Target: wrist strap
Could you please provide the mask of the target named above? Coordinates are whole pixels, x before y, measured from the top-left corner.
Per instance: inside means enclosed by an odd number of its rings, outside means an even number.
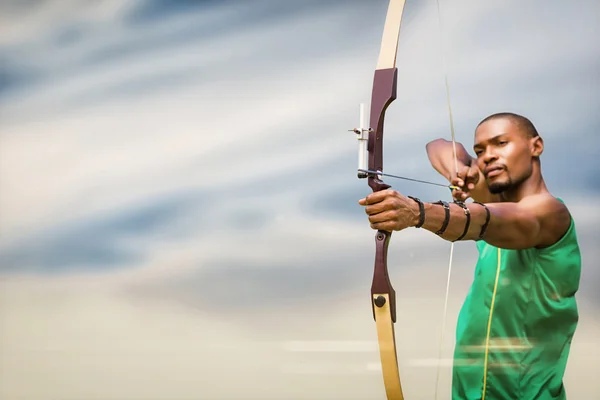
[[[419,220],[416,226],[415,227],[420,229],[423,225],[425,221],[425,214],[424,205],[422,201],[415,197],[409,196],[407,197],[418,203],[419,207],[420,217],[419,215]]]
[[[485,209],[486,213],[486,218],[485,222],[482,227],[479,235],[478,240],[482,240],[487,228],[490,221],[490,216],[491,218],[490,212],[488,208],[485,204],[478,202],[474,202],[474,204],[476,204],[480,205]]]
[[[466,222],[464,230],[461,236],[454,241],[458,241],[465,237],[468,232],[468,231],[470,224],[470,211],[467,206],[463,202],[459,201],[455,201],[453,202],[457,204],[463,208],[466,218]]]
[[[442,235],[445,231],[449,223],[450,217],[450,208],[448,203],[444,201],[440,200],[432,204],[442,205],[445,211],[445,218],[441,228],[436,233],[436,235]]]

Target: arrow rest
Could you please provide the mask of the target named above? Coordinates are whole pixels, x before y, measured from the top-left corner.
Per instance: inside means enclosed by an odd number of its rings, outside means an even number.
[[[353,132],[357,135],[358,145],[358,171],[357,175],[360,180],[366,178],[370,175],[363,171],[368,169],[368,143],[369,135],[372,131],[372,129],[365,126],[365,116],[364,105],[362,102],[360,105],[360,109],[359,128],[355,128],[348,130]]]

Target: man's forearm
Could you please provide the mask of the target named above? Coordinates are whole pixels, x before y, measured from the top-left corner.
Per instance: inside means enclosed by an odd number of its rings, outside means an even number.
[[[484,208],[477,204],[471,203],[469,204],[463,203],[468,210],[468,214],[458,203],[452,202],[446,202],[447,209],[444,204],[434,203],[423,203],[424,222],[421,228],[425,229],[437,234],[442,238],[449,241],[464,240],[478,240],[487,219],[487,214]]]
[[[454,156],[454,147],[452,142],[444,139],[438,139],[428,143],[426,146],[427,155],[434,169],[449,180],[452,176],[456,174],[456,168]],[[459,166],[470,165],[472,158],[467,152],[462,144],[456,142],[456,156]]]
[[[533,241],[539,230],[539,225],[536,219],[523,214],[516,203],[499,203],[482,205],[475,203],[462,203],[468,211],[455,202],[448,202],[448,217],[444,205],[435,203],[423,203],[425,219],[422,228],[437,234],[442,238],[449,241],[465,240],[478,240],[482,239],[493,245],[505,248],[526,248],[534,246]]]

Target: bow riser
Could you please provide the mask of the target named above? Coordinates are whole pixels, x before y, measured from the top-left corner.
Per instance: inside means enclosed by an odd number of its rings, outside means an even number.
[[[370,115],[370,126],[372,130],[370,131],[367,149],[369,154],[369,170],[383,172],[383,138],[385,114],[388,107],[396,98],[397,78],[397,68],[375,70],[372,93]],[[371,176],[369,179],[369,185],[374,192],[391,187],[385,184],[375,177]]]
[[[396,98],[397,76],[397,68],[390,68],[386,69],[376,70],[374,78],[371,103],[370,125],[372,128],[369,134],[369,138],[367,147],[369,156],[369,170],[383,172],[383,141],[385,114],[388,107]],[[389,279],[387,264],[387,250],[392,233],[380,230],[376,233],[376,249],[374,271],[371,293],[373,299],[377,299],[379,295],[387,295],[388,299],[384,302],[389,304],[392,322],[396,322],[395,292]],[[374,192],[387,189],[391,187],[372,174],[368,179],[368,184]],[[381,300],[373,303],[373,313],[375,318],[375,307],[380,307]]]

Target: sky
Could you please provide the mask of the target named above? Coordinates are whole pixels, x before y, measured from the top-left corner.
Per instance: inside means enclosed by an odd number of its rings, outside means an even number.
[[[357,179],[357,142],[351,130],[358,125],[360,102],[368,104],[387,6],[386,0],[221,1],[147,0],[4,0],[0,5],[0,239],[0,399],[336,399],[385,399],[369,297],[374,253],[374,234],[358,201],[370,192],[366,181]],[[471,149],[474,127],[484,116],[506,110],[531,118],[546,143],[541,166],[550,191],[565,201],[575,219],[583,260],[579,301],[580,319],[564,381],[570,399],[587,399],[600,388],[593,371],[600,369],[600,281],[598,237],[600,233],[598,140],[600,99],[599,3],[594,0],[573,0],[569,2],[440,0],[440,14],[435,0],[407,0],[398,47],[398,96],[386,114],[385,172],[443,183],[426,159],[425,143],[436,138],[451,138],[444,79],[447,75],[457,140]],[[443,318],[450,245],[430,233],[411,229],[393,234],[388,262],[398,301],[397,342],[401,376],[407,399],[431,399],[437,384],[440,398],[449,395],[455,319],[471,283],[477,252],[473,242],[455,244],[447,317]],[[450,200],[446,189],[390,180],[395,190],[429,201]]]

